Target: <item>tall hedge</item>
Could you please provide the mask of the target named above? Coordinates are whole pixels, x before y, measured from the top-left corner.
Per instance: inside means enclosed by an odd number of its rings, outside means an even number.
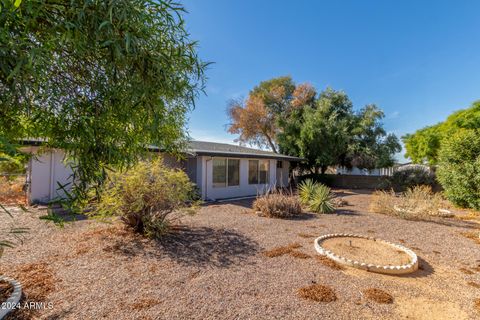
[[[443,140],[439,153],[439,166],[437,172],[438,179],[444,189],[448,199],[458,206],[480,210],[480,129],[465,129],[458,131],[449,138]]]

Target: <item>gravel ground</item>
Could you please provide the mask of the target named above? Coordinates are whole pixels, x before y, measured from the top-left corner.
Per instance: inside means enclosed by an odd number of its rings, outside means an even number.
[[[309,214],[291,220],[282,220],[259,217],[252,213],[250,201],[206,205],[195,216],[183,218],[184,228],[178,228],[175,234],[161,242],[149,241],[125,231],[117,224],[107,224],[91,220],[77,221],[60,228],[37,218],[46,211],[33,209],[28,213],[15,212],[17,223],[31,228],[23,244],[7,251],[0,260],[0,272],[22,280],[27,269],[30,278],[35,275],[36,265],[42,266],[42,284],[54,280],[55,285],[44,292],[46,302],[51,302],[54,308],[28,313],[28,317],[48,319],[337,319],[472,319],[480,317],[474,307],[474,300],[480,297],[480,288],[474,286],[480,283],[480,244],[461,235],[466,232],[479,232],[479,223],[448,218],[431,222],[414,222],[368,212],[369,192],[343,190],[338,192],[350,204],[333,215],[317,215]],[[341,232],[365,234],[402,244],[414,250],[421,259],[421,270],[407,276],[392,276],[376,274],[350,268],[339,270],[324,266],[319,259],[312,259],[316,254],[313,244],[314,237],[324,234]],[[331,302],[316,302],[303,299],[298,294],[298,290],[313,284],[327,286],[335,292],[336,300]],[[366,299],[362,292],[371,288],[378,288],[392,295],[394,300],[392,304],[382,304]],[[286,254],[271,258],[264,255],[263,251],[294,244],[301,244],[294,250],[305,254]]]

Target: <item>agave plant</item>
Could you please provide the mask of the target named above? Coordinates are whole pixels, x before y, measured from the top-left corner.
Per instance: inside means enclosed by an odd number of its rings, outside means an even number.
[[[307,179],[299,184],[298,188],[300,201],[303,205],[308,205],[311,200],[313,199],[316,187],[318,184],[312,180],[311,179]]]

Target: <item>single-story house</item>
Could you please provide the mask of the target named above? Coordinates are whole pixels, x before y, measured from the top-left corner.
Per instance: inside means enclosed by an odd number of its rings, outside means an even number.
[[[254,196],[277,187],[287,187],[289,183],[289,170],[291,162],[298,162],[304,160],[300,158],[279,154],[268,151],[228,144],[202,141],[190,141],[183,159],[179,160],[168,154],[163,154],[164,160],[167,165],[183,169],[199,189],[202,200],[215,200]],[[44,203],[64,195],[58,184],[65,185],[71,182],[72,169],[65,162],[65,154],[62,150],[54,149],[44,150],[38,155],[42,142],[37,140],[24,141],[24,150],[37,155],[29,161],[27,173],[28,199],[30,203]],[[151,152],[162,152],[158,148],[150,147]]]

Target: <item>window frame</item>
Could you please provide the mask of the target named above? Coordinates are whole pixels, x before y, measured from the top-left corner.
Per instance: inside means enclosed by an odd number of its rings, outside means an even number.
[[[270,160],[268,159],[249,159],[248,168],[248,184],[251,185],[265,185],[270,183]],[[257,163],[256,182],[257,183],[251,183],[250,174],[250,161],[255,162]],[[265,177],[265,182],[262,183],[260,179],[261,164],[259,163],[264,162],[267,164],[266,176]]]
[[[241,159],[239,158],[219,157],[216,157],[212,158],[212,187],[215,188],[240,187],[241,173],[240,175],[241,169],[240,170],[241,164]],[[225,182],[221,185],[218,184],[220,183],[215,183],[214,180],[214,174],[213,176],[214,168],[214,160],[224,160],[225,162]],[[228,174],[229,164],[229,160],[233,160],[238,161],[238,184],[230,185],[229,183]]]

